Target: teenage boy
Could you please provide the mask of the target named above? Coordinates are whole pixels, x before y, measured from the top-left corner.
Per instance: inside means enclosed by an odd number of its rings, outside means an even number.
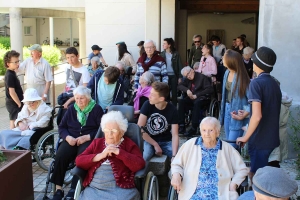
[[[65,69],[66,77],[66,81],[65,90],[64,92],[68,93],[72,93],[75,88],[82,85],[86,87],[91,78],[87,68],[84,66],[82,64],[79,60],[79,55],[77,49],[74,47],[68,47],[66,51],[66,58],[69,64],[70,65],[67,65]],[[63,105],[65,109],[67,109],[69,104],[74,101],[75,101],[75,97],[72,97],[66,101],[64,105]]]
[[[143,156],[146,161],[148,161],[152,158],[154,154],[161,156],[162,154],[166,155],[173,160],[178,150],[179,141],[178,132],[178,114],[175,106],[165,100],[169,94],[169,88],[167,83],[157,82],[153,82],[149,97],[149,101],[146,101],[141,108],[140,113],[138,124],[142,129],[143,136],[144,142],[144,149]]]
[[[12,51],[8,51],[4,56],[4,65],[7,69],[6,73],[5,74],[5,82],[6,106],[8,113],[9,111],[10,125],[10,129],[16,128],[15,127],[14,122],[17,118],[18,113],[21,111],[22,105],[21,101],[23,100],[23,91],[21,87],[19,79],[17,77],[15,70],[17,70],[19,66],[20,61],[19,58],[20,54],[13,50]]]
[[[242,137],[237,138],[237,144],[240,142],[245,143],[249,141],[248,148],[251,161],[251,168],[249,176],[251,180],[257,169],[267,166],[269,156],[274,149],[279,146],[280,142],[279,137],[279,121],[281,105],[281,100],[282,96],[281,91],[278,85],[270,75],[271,70],[272,71],[276,61],[276,55],[274,51],[267,47],[261,47],[252,55],[253,67],[253,71],[257,73],[258,77],[251,81],[249,88],[249,95],[248,97],[249,101],[252,105],[252,112],[248,128],[245,135]],[[242,114],[242,112],[238,112],[238,114]]]

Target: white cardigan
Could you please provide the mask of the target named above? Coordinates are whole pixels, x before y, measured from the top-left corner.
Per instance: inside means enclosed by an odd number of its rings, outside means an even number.
[[[239,153],[229,144],[221,140],[221,145],[217,155],[217,159],[216,166],[217,169],[219,182],[218,183],[218,194],[220,200],[236,200],[238,196],[237,192],[229,191],[229,186],[231,182],[240,185],[248,174],[249,170],[246,166],[241,157]],[[171,171],[172,175],[175,173],[180,173],[183,178],[182,181],[181,189],[179,193],[179,200],[187,200],[191,198],[195,191],[197,186],[200,169],[202,158],[201,146],[196,144],[197,138],[192,138],[183,144],[179,150],[176,156],[171,164]]]
[[[32,129],[36,127],[46,127],[48,124],[51,117],[51,112],[52,110],[43,100],[37,109],[37,110],[31,113],[30,113],[28,109],[28,105],[24,105],[22,109],[18,114],[18,116],[15,122],[15,126],[17,127],[18,122],[22,121],[24,123],[28,125],[30,129]]]

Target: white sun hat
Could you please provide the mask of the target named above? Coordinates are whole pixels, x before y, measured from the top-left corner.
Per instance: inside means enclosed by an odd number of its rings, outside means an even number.
[[[24,102],[33,101],[42,100],[42,99],[38,94],[37,90],[33,88],[29,88],[25,91],[24,95],[24,99],[21,101]]]

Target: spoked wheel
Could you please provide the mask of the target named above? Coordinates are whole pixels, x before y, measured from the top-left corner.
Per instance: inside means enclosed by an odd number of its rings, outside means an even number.
[[[158,200],[159,198],[159,189],[157,177],[152,173],[154,172],[149,172],[146,177],[144,187],[143,200]]]
[[[209,111],[209,116],[214,117],[218,119],[219,118],[220,110],[220,105],[218,101],[216,100],[218,99],[213,99],[210,104]]]
[[[168,196],[168,200],[178,200],[178,195],[176,190],[173,190],[175,189],[171,186],[170,185]]]
[[[55,144],[56,146],[58,139],[59,141],[59,135],[57,130],[53,130],[45,133],[39,140],[36,146],[34,156],[39,166],[46,171],[48,170],[49,166],[54,159],[55,157]]]

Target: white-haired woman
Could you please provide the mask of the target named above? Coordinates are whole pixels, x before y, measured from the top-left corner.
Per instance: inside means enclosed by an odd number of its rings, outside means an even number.
[[[247,47],[243,49],[243,55],[242,53],[243,58],[243,61],[248,74],[250,79],[253,78],[253,63],[251,59],[252,54],[254,53],[254,49],[250,47]]]
[[[24,99],[21,101],[25,104],[22,109],[18,114],[18,116],[14,123],[15,123],[16,128],[9,130],[3,130],[0,134],[0,147],[1,145],[6,149],[30,149],[30,136],[35,132],[31,129],[38,127],[42,128],[47,126],[50,120],[51,116],[51,108],[48,106],[46,104],[38,94],[37,90],[33,88],[28,88],[24,94]]]
[[[91,60],[91,66],[90,64],[87,68],[91,77],[92,77],[99,68],[100,64],[101,64],[100,59],[98,56],[94,56]]]
[[[212,117],[206,117],[201,121],[200,126],[201,136],[197,138],[193,138],[184,143],[175,157],[171,165],[171,169],[172,177],[171,184],[179,194],[179,199],[211,199],[234,200],[238,199],[238,194],[235,189],[243,182],[249,171],[237,150],[233,148],[230,144],[220,140],[219,137],[221,126],[218,120]]]
[[[144,102],[148,100],[152,86],[151,88],[151,84],[155,81],[154,76],[153,74],[148,71],[144,73],[142,73],[144,74],[140,77],[139,82],[141,86],[142,87],[139,87],[136,93],[136,95],[133,102],[134,102],[134,108],[135,114],[139,114],[139,112]]]
[[[128,126],[128,122],[119,111],[112,111],[102,116],[101,127],[104,134],[104,138],[95,139],[87,149],[80,155],[76,159],[76,165],[83,169],[88,170],[87,176],[85,178],[83,185],[85,188],[81,194],[79,199],[83,200],[98,199],[124,199],[139,200],[140,196],[139,193],[135,187],[134,180],[134,173],[146,166],[141,152],[137,145],[131,140],[124,135]]]
[[[62,189],[65,173],[70,162],[72,162],[76,157],[78,155],[86,149],[94,138],[98,130],[99,126],[103,113],[103,111],[99,105],[98,106],[92,98],[91,100],[91,90],[83,86],[78,86],[73,92],[75,99],[75,104],[69,107],[67,111],[63,117],[61,122],[59,125],[59,132],[60,136],[63,140],[58,149],[56,154],[55,163],[54,167],[53,174],[50,181],[56,185],[56,191],[53,197],[53,200],[59,200],[63,199],[64,195]],[[73,197],[76,184],[77,181],[73,179],[71,189],[67,195],[67,197]]]

